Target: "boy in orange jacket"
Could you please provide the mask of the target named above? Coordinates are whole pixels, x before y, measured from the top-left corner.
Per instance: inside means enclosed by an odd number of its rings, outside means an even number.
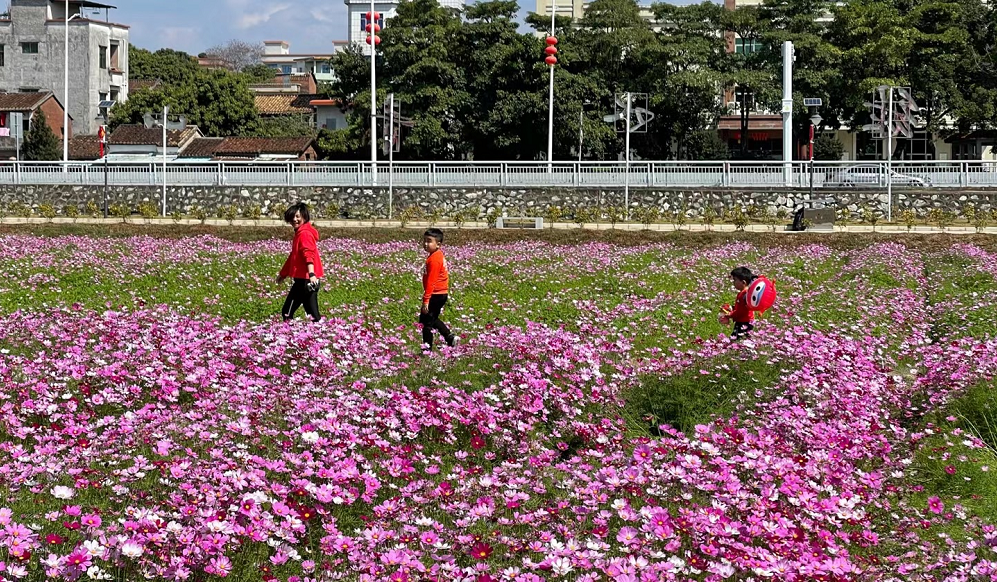
[[[428,254],[422,271],[424,292],[422,298],[419,321],[422,325],[423,343],[426,351],[431,351],[433,346],[433,329],[437,330],[444,339],[448,346],[452,347],[456,344],[456,339],[447,326],[439,319],[444,306],[448,299],[449,276],[447,264],[441,249],[443,238],[443,231],[434,227],[425,231],[423,238],[423,248]]]

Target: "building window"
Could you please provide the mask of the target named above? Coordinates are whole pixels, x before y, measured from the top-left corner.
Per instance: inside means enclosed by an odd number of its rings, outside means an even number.
[[[6,66],[5,65],[5,45],[1,44],[0,45],[0,67]]]
[[[99,46],[99,67],[102,69],[108,69],[108,49],[104,46]]]
[[[361,20],[361,31],[366,31],[368,23],[366,14],[361,14],[360,18]],[[384,15],[380,14],[376,22],[382,31],[384,28]]]
[[[735,38],[735,53],[747,55],[761,51],[763,46],[760,40],[755,38],[743,39],[745,38]]]
[[[331,66],[327,63],[321,65],[321,73],[324,74],[330,74],[331,72]],[[0,61],[0,66],[2,66],[2,61]]]
[[[110,46],[110,66],[111,70],[120,70],[119,55],[119,51],[120,45],[117,43],[112,43]]]
[[[754,93],[749,89],[739,86],[734,89],[732,101],[730,103],[740,110],[745,104],[747,110],[750,111],[754,109]],[[747,100],[745,103],[745,97]]]
[[[323,124],[323,128],[329,130],[337,130],[337,119],[333,117],[331,118],[326,118]]]
[[[287,75],[291,74],[292,70],[292,66],[290,65],[282,65],[281,68],[281,73]]]
[[[39,89],[35,87],[23,87],[19,88],[19,93],[35,93],[39,92]]]
[[[21,44],[22,54],[39,54],[39,42],[23,42]]]

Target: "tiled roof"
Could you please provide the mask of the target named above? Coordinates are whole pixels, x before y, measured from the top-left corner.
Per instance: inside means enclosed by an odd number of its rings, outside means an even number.
[[[50,92],[34,92],[30,93],[0,93],[0,111],[32,111],[43,104],[49,98],[54,94]]]
[[[146,89],[151,90],[157,88],[162,82],[158,79],[129,79],[129,88],[130,92],[135,92]]]
[[[108,140],[111,145],[145,145],[162,146],[162,128],[147,128],[141,124],[120,125],[120,126],[112,132]],[[167,139],[168,147],[178,147],[184,144],[192,137],[198,134],[200,130],[195,126],[189,126],[183,130],[171,130],[167,132]]]
[[[228,137],[215,150],[215,156],[222,157],[237,157],[269,155],[300,155],[312,145],[313,139],[309,137],[291,138],[258,138]]]
[[[181,158],[212,158],[216,150],[224,140],[224,138],[196,138],[188,146],[183,149],[179,156]]]
[[[291,94],[287,95],[259,95],[255,96],[255,102],[257,110],[261,115],[280,115],[309,114],[313,112],[310,102],[320,96],[312,94]]]
[[[83,135],[79,136],[74,136],[69,142],[69,159],[74,160],[95,160],[100,159],[100,148],[98,136],[94,135]]]

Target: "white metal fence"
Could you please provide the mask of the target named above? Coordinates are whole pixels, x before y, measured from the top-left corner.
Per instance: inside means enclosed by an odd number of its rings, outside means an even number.
[[[808,188],[812,182],[815,188],[881,188],[887,185],[888,170],[886,162],[795,162],[788,164],[780,162],[686,161],[630,162],[628,181],[624,162],[411,162],[377,163],[375,185],[371,162],[192,162],[172,161],[166,165],[166,183],[171,186],[300,186],[367,187],[373,186],[463,188],[487,187],[528,188],[621,188],[628,183],[631,188]],[[0,162],[0,185],[103,185],[105,181],[112,186],[160,186],[164,180],[162,162],[147,163],[55,162]],[[930,161],[926,162],[893,162],[890,180],[895,188],[997,188],[997,162],[969,161]]]

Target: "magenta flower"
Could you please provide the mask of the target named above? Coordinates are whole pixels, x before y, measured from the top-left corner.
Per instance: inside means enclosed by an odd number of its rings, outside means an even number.
[[[938,496],[933,496],[928,499],[928,507],[931,512],[937,514],[941,514],[944,510],[944,505]]]

